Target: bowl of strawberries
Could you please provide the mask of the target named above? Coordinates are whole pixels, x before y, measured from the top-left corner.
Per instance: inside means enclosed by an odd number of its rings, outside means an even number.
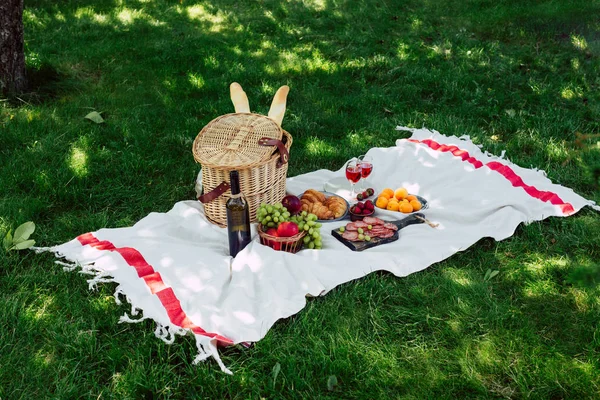
[[[360,221],[365,217],[372,216],[375,212],[375,206],[371,200],[368,200],[364,202],[360,201],[350,207],[349,212],[350,217],[351,221]]]

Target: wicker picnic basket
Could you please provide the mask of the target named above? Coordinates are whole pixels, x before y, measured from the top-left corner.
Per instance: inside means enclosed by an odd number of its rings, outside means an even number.
[[[285,100],[288,89],[286,85],[277,92],[268,116],[250,113],[247,98],[242,90],[242,102],[239,101],[241,86],[234,83],[230,88],[236,112],[218,117],[207,124],[197,136],[193,144],[193,153],[195,160],[202,165],[202,183],[203,193],[197,198],[204,204],[205,214],[211,222],[220,226],[226,226],[226,203],[231,195],[229,183],[229,172],[236,169],[239,173],[240,189],[249,204],[251,221],[256,223],[256,213],[260,203],[278,203],[286,194],[286,181],[290,148],[292,144],[292,136],[280,127],[285,107]],[[276,112],[281,110],[281,100],[283,96],[283,112]]]

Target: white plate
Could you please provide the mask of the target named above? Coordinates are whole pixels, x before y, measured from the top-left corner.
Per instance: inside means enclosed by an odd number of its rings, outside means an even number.
[[[428,203],[426,199],[418,195],[414,195],[419,201],[422,204],[422,208],[418,211],[414,211],[411,213],[405,213],[398,211],[392,211],[380,208],[375,205],[375,212],[373,216],[378,217],[390,217],[399,220],[403,219],[413,214],[421,213],[428,208]]]
[[[344,214],[340,217],[335,219],[323,220],[317,220],[317,222],[322,222],[320,223],[327,222],[333,222],[338,221],[343,219],[348,215],[350,206],[349,205],[348,201],[341,196],[337,195],[337,194],[325,191],[319,191],[319,192],[324,194],[326,198],[328,198],[332,196],[336,196],[342,198],[346,203],[346,210]],[[301,198],[304,193],[304,192],[299,196],[297,197]]]

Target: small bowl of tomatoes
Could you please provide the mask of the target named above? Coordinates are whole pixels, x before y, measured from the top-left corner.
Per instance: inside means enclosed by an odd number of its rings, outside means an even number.
[[[364,217],[373,216],[375,212],[375,206],[371,200],[368,200],[364,202],[359,202],[351,206],[349,210],[349,213],[351,221],[358,221],[363,220]]]

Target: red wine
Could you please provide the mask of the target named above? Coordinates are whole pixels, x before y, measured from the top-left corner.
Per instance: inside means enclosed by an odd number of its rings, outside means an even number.
[[[231,171],[230,176],[231,196],[226,203],[227,226],[230,256],[234,257],[250,243],[251,239],[249,206],[240,190],[239,181],[239,176],[238,171]]]
[[[373,168],[373,164],[371,163],[362,163],[361,166],[361,173],[363,178],[367,178],[370,174],[371,173]]]
[[[361,169],[358,167],[348,167],[346,170],[346,178],[353,183],[357,183],[361,178]]]

